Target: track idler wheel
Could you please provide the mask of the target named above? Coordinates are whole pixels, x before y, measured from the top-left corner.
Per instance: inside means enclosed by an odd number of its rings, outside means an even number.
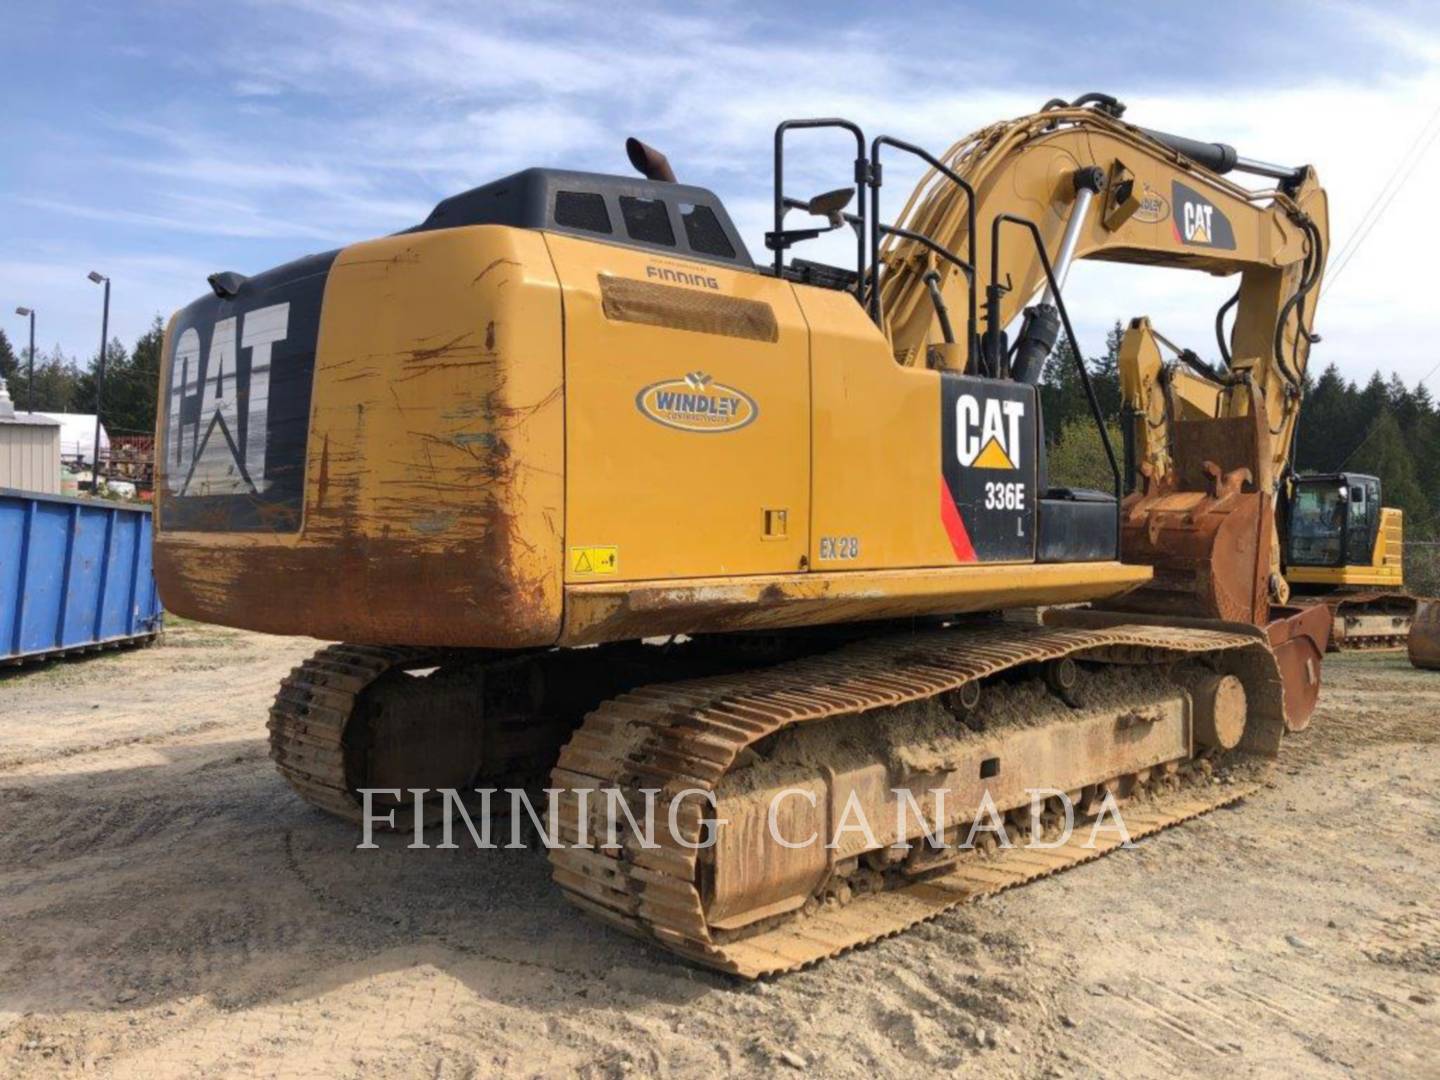
[[[1235,675],[1209,671],[1199,671],[1177,675],[1177,680],[1189,691],[1192,701],[1193,735],[1197,744],[1210,749],[1229,750],[1238,746],[1244,733],[1247,715],[1247,697],[1241,680]]]

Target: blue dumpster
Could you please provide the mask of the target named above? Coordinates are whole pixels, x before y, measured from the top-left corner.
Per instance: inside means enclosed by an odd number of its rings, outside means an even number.
[[[162,612],[151,565],[152,521],[149,507],[0,488],[0,663],[14,663],[48,655],[119,645],[153,638],[162,627]]]

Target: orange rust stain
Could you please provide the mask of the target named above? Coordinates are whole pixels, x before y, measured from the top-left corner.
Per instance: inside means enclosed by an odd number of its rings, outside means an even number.
[[[447,354],[455,351],[460,347],[460,343],[471,335],[468,331],[459,335],[442,345],[432,348],[417,348],[410,351],[410,362],[423,363],[439,359]]]
[[[471,284],[473,285],[477,284],[497,266],[504,265],[521,266],[522,264],[516,260],[502,257],[492,261],[482,269],[480,273],[473,278]]]

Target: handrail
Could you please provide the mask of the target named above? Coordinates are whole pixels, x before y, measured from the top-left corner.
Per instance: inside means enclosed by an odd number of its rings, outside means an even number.
[[[957,256],[927,236],[899,226],[880,224],[877,229],[885,235],[896,235],[920,244],[941,258],[952,264],[963,273],[973,289],[974,275],[973,264]],[[845,212],[839,215],[845,222],[853,226],[865,224],[865,217]],[[791,197],[785,197],[784,204],[787,209],[807,209],[807,202]]]
[[[777,236],[782,232],[786,205],[783,193],[784,134],[791,129],[840,128],[851,132],[856,139],[855,182],[862,223],[857,242],[857,278],[863,284],[866,258],[866,244],[864,224],[865,188],[870,173],[869,162],[865,155],[865,138],[862,129],[853,122],[839,118],[786,119],[777,126],[774,138],[774,231]],[[784,249],[777,246],[775,254],[775,273],[778,278],[783,274]]]
[[[998,283],[1000,260],[1000,232],[1002,224],[1011,223],[1021,226],[1031,235],[1060,315],[1092,414],[1100,433],[1102,443],[1113,475],[1117,517],[1116,559],[1120,560],[1122,473],[1109,437],[1107,428],[1083,358],[1057,281],[1039,229],[1033,221],[1007,213],[996,214],[992,224],[991,276],[987,291],[987,335],[998,345],[1001,328],[998,324],[1000,311],[1000,297],[1005,288]]]
[[[919,146],[887,135],[881,135],[872,139],[870,157],[871,219],[870,260],[872,276],[869,303],[872,318],[878,325],[880,321],[879,298],[879,235],[883,230],[879,228],[879,189],[881,185],[880,147],[887,145],[919,157],[958,186],[966,195],[968,262],[972,270],[967,279],[968,303],[968,330],[967,353],[969,370],[976,370],[977,302],[973,271],[976,261],[976,195],[972,185],[948,166]],[[920,242],[932,251],[944,250],[913,232],[890,229],[890,233]]]

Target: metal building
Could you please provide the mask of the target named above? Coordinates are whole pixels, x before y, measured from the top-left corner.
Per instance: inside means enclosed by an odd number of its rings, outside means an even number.
[[[3,379],[0,379],[0,488],[59,495],[61,488],[61,423],[41,414],[16,412]]]

